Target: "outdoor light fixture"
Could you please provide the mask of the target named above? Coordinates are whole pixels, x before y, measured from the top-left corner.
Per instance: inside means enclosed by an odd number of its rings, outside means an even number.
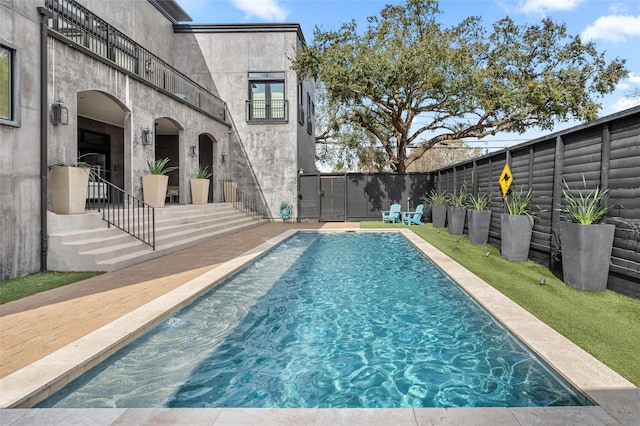
[[[195,144],[189,146],[189,155],[192,157],[196,157],[197,155],[197,148]]]
[[[143,145],[151,145],[152,143],[152,133],[149,127],[148,126],[142,130],[141,136],[141,140]]]
[[[222,153],[221,156],[221,162],[224,163],[225,163],[227,158],[227,154],[226,153]]]
[[[304,172],[304,171],[301,167],[298,172],[299,174],[303,174]]]
[[[57,101],[51,105],[51,123],[56,124],[68,125],[68,109],[62,101]]]

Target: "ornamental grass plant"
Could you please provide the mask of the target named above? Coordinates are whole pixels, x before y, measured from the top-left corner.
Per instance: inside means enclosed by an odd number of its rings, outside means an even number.
[[[608,196],[609,190],[598,187],[592,191],[588,191],[585,177],[582,175],[583,184],[583,188],[576,193],[572,191],[566,181],[563,180],[563,194],[565,202],[562,208],[562,212],[566,214],[573,222],[584,225],[598,223],[614,205],[610,203]]]

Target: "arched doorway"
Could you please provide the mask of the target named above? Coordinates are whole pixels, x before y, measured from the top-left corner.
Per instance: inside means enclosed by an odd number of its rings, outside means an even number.
[[[199,166],[202,168],[207,167],[212,173],[210,180],[208,202],[210,203],[214,202],[214,192],[215,182],[217,181],[216,176],[217,170],[214,168],[215,160],[217,153],[217,144],[215,138],[208,134],[199,134],[199,144],[198,148],[199,156]]]
[[[183,128],[174,120],[170,118],[164,117],[155,120],[155,160],[169,158],[167,166],[179,167],[181,158],[180,152],[179,133]],[[169,178],[168,185],[168,193],[172,193],[177,194],[180,186],[180,173],[178,168],[166,174]]]
[[[119,187],[124,187],[125,177],[124,149],[125,143],[125,121],[128,110],[119,100],[104,92],[92,90],[77,92],[77,147],[78,157],[82,157],[82,161],[98,167],[101,177]]]

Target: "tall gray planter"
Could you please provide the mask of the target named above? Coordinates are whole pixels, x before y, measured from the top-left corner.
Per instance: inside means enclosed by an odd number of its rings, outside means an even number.
[[[528,260],[528,256],[533,226],[532,219],[526,215],[520,215],[502,214],[501,221],[501,253],[503,258],[512,261],[524,261]]]
[[[434,228],[444,228],[446,225],[447,210],[447,206],[442,204],[432,205],[432,222]]]
[[[567,222],[560,222],[560,234],[563,270],[563,279],[566,284],[581,290],[594,291],[602,291],[606,289],[608,280],[610,260],[615,230],[615,225],[607,224],[598,224],[584,225]]]
[[[471,244],[478,245],[483,245],[487,244],[488,240],[491,214],[491,210],[470,210],[469,213],[468,223],[469,231],[469,240]]]
[[[464,233],[464,229],[466,214],[466,207],[450,207],[450,213],[448,229],[450,234],[455,235],[461,235]]]

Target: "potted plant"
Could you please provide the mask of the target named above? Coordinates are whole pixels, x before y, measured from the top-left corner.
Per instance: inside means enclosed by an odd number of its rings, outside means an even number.
[[[191,187],[192,203],[195,205],[202,205],[207,204],[208,200],[209,188],[210,182],[209,178],[212,176],[212,172],[209,171],[208,167],[199,167],[196,171],[193,178],[190,181]]]
[[[491,211],[488,207],[492,199],[492,193],[479,194],[476,196],[470,194],[468,198],[469,202],[468,205],[470,209],[468,217],[469,239],[470,243],[476,245],[484,245],[488,243],[489,229],[490,227]]]
[[[584,188],[576,194],[569,188],[568,183],[564,182],[563,194],[565,202],[562,209],[571,221],[560,221],[560,234],[563,275],[563,282],[577,289],[591,291],[602,291],[606,289],[608,280],[610,260],[616,225],[600,223],[612,206],[608,199],[608,189],[603,190],[598,187],[593,191],[587,191],[586,181],[583,175]]]
[[[501,253],[504,258],[511,261],[527,261],[533,226],[533,218],[528,212],[528,208],[531,201],[531,190],[529,189],[526,193],[521,189],[512,191],[504,197],[505,205],[508,213],[503,213],[501,217]]]
[[[170,158],[163,158],[165,159],[147,160],[147,165],[149,170],[149,174],[143,176],[143,192],[144,202],[152,207],[164,207],[165,199],[167,194],[168,178],[167,173],[177,169],[177,167],[167,166]]]
[[[52,209],[55,214],[75,214],[84,213],[86,204],[87,192],[88,184],[91,173],[91,166],[84,162],[77,161],[74,163],[57,163],[49,166],[50,173],[48,180],[51,193]]]
[[[453,193],[448,195],[449,207],[449,224],[448,229],[450,234],[455,235],[462,235],[464,232],[466,213],[466,208],[467,194],[466,189],[463,185],[457,194]]]
[[[432,207],[432,222],[434,228],[444,228],[446,225],[447,208],[446,207],[447,197],[445,192],[439,192],[434,189],[428,195],[427,199],[430,203]]]

